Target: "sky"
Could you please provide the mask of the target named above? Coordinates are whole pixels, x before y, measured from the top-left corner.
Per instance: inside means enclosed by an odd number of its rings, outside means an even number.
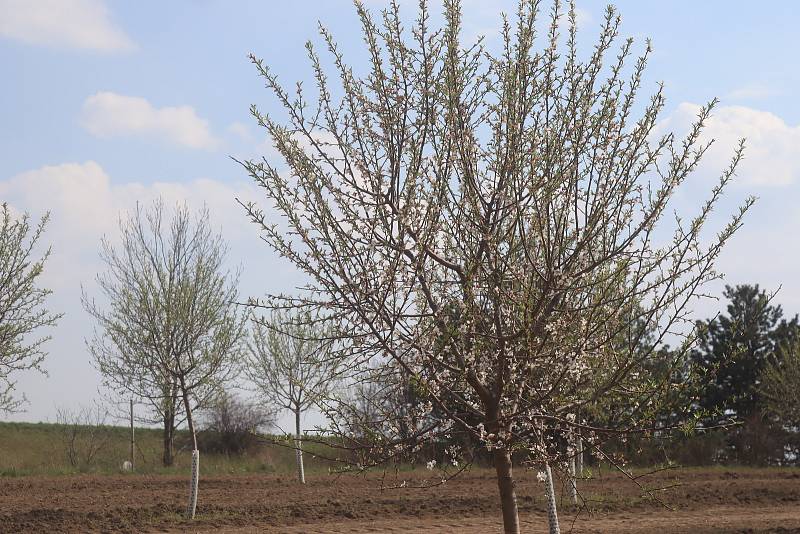
[[[319,45],[318,21],[328,26],[356,67],[363,56],[357,17],[349,0],[246,1],[240,0],[123,1],[119,0],[0,0],[0,200],[39,219],[48,210],[52,219],[44,238],[53,250],[41,283],[54,291],[47,305],[65,316],[49,333],[47,376],[32,372],[17,373],[18,388],[29,400],[23,413],[2,417],[7,420],[53,421],[58,407],[75,408],[97,401],[100,379],[85,345],[94,327],[80,303],[81,291],[97,296],[94,276],[103,268],[98,255],[100,237],[114,238],[118,222],[135,204],[157,198],[210,208],[211,222],[230,244],[229,266],[241,269],[240,293],[244,297],[291,290],[300,278],[294,268],[270,251],[235,199],[270,205],[233,158],[274,157],[274,151],[248,112],[251,104],[268,113],[280,114],[280,107],[263,86],[248,58],[250,52],[264,59],[286,84],[310,77],[304,46],[307,39]],[[747,137],[746,158],[713,220],[717,229],[749,194],[759,198],[717,265],[728,284],[757,283],[769,290],[780,290],[775,298],[789,316],[800,312],[800,110],[797,100],[800,11],[793,1],[674,0],[669,2],[628,0],[615,3],[623,16],[622,35],[634,37],[639,51],[649,36],[654,50],[645,78],[649,89],[663,81],[668,102],[658,127],[683,133],[700,105],[717,96],[721,101],[705,133],[717,142],[677,202],[696,207],[726,163],[738,138]],[[512,1],[463,0],[465,37],[484,36],[489,47],[497,41],[501,12],[513,13]],[[605,2],[578,1],[579,38],[585,55],[599,32]],[[712,316],[724,303],[706,300],[696,305],[697,319]],[[417,1],[400,0],[401,7],[411,18]],[[373,11],[385,7],[384,0],[365,0]],[[722,283],[709,287],[710,294],[721,295]]]

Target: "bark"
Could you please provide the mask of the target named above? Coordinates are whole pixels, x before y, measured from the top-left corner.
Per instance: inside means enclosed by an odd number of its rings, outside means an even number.
[[[517,501],[515,490],[515,482],[513,478],[511,456],[510,452],[504,449],[495,449],[493,453],[501,504],[505,534],[520,534],[520,528]]]
[[[299,409],[295,409],[296,436],[295,445],[298,480],[301,484],[305,484],[305,480],[303,460],[300,420],[301,413]]]
[[[576,444],[576,476],[580,478],[583,477],[584,471],[584,457],[583,444],[582,437],[578,434]]]
[[[165,416],[163,424],[163,453],[162,462],[165,467],[173,466],[174,460],[174,413]]]
[[[166,391],[164,414],[163,451],[163,465],[167,467],[174,465],[174,446],[175,424],[177,397],[177,385],[172,381],[170,386]]]
[[[134,414],[133,401],[131,398],[130,403],[130,457],[131,471],[135,470],[135,441],[134,418]]]

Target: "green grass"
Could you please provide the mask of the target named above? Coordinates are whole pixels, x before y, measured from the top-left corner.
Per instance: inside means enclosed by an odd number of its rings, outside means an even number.
[[[43,423],[0,423],[0,476],[53,475],[66,475],[78,473],[120,474],[122,463],[129,458],[129,428],[112,426],[103,427],[108,439],[91,463],[81,462],[74,466],[69,463],[64,442],[65,427],[57,424]],[[205,475],[260,473],[272,473],[292,476],[295,471],[294,449],[264,442],[241,456],[230,456],[201,452],[201,471]],[[151,428],[136,428],[136,473],[157,474],[184,474],[190,469],[191,455],[187,431],[179,431],[175,441],[175,464],[169,467],[162,467],[162,439],[160,430]],[[307,473],[328,473],[331,467],[340,467],[313,455],[334,456],[334,452],[319,443],[306,443],[305,468]],[[714,465],[704,468],[722,471],[733,469],[745,473],[758,469],[739,466]],[[654,467],[634,466],[636,473],[650,471]],[[412,470],[415,466],[405,464],[398,466],[402,471]],[[610,474],[615,469],[604,465],[599,471]],[[80,443],[77,449],[85,451],[85,443]],[[596,466],[591,468],[597,477],[600,473]]]
[[[121,472],[122,463],[129,459],[130,441],[129,428],[109,426],[103,428],[106,439],[92,462],[79,461],[75,466],[70,464],[67,453],[68,448],[64,441],[65,429],[62,425],[46,423],[0,423],[0,476],[51,475],[64,475],[78,473],[116,474]],[[295,467],[294,449],[272,444],[264,443],[241,455],[229,457],[221,454],[201,454],[201,469],[204,474],[278,473],[293,474]],[[192,462],[187,431],[179,431],[175,441],[175,463],[169,467],[162,467],[162,450],[161,431],[157,429],[135,428],[136,448],[135,460],[137,473],[172,474],[185,474]],[[315,452],[320,453],[324,446],[317,444],[308,444],[305,456],[305,467],[307,472],[327,472],[331,464],[314,457]],[[88,440],[79,441],[76,450],[85,454]]]

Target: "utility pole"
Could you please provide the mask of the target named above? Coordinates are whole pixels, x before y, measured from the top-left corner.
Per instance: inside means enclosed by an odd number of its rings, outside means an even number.
[[[131,472],[134,468],[134,459],[135,441],[134,430],[133,407],[133,400],[131,397],[130,402],[130,456]]]

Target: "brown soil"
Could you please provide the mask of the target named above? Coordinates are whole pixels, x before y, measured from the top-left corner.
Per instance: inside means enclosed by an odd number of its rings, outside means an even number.
[[[311,476],[303,488],[287,477],[256,475],[201,478],[197,520],[190,523],[180,518],[188,492],[188,479],[171,476],[92,476],[0,478],[0,532],[116,532],[219,531],[240,533],[271,532],[304,533],[447,532],[468,533],[501,532],[496,485],[491,471],[474,470],[442,485],[427,489],[381,489],[380,478]],[[563,502],[560,511],[563,532],[677,533],[682,532],[800,532],[800,470],[754,470],[695,469],[660,473],[644,478],[650,487],[673,486],[659,493],[662,504],[643,497],[639,486],[617,474],[599,473],[592,479],[578,483],[587,505],[577,511]],[[531,472],[519,475],[518,490],[524,532],[546,532],[543,489]],[[421,482],[421,474],[405,475],[412,482]]]

